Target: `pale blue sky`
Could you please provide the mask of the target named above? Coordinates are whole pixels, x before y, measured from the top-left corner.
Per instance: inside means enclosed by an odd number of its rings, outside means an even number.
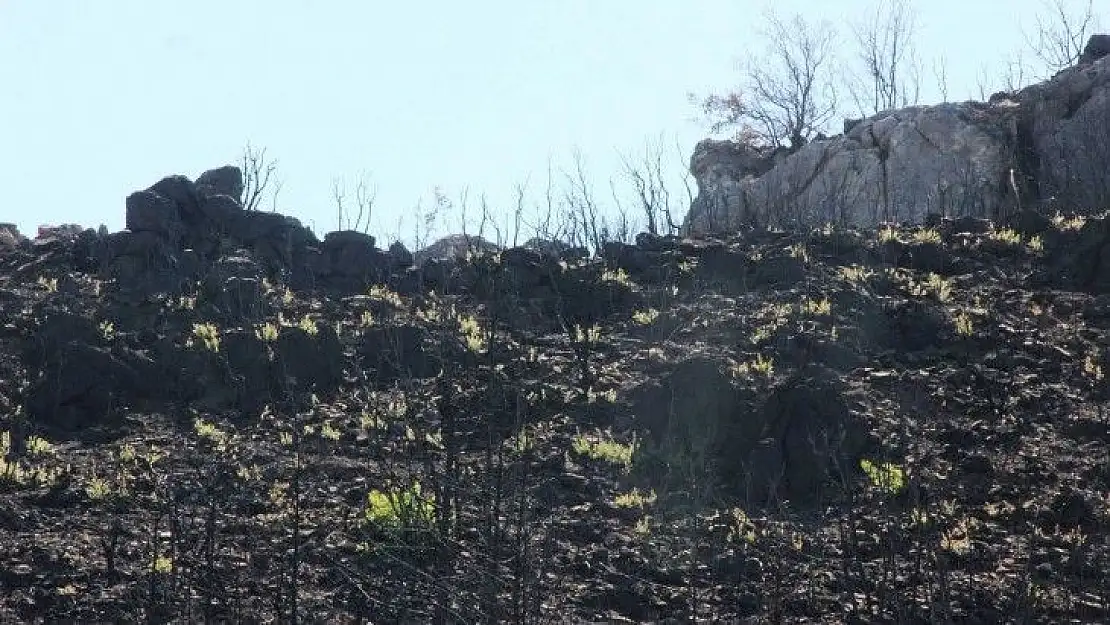
[[[738,79],[737,59],[760,43],[754,37],[765,2],[744,0],[556,0],[383,2],[375,0],[103,0],[0,0],[0,221],[14,221],[27,233],[39,224],[68,222],[122,229],[125,195],[174,172],[195,178],[202,170],[236,161],[248,141],[278,160],[283,186],[277,206],[322,233],[337,227],[331,181],[366,174],[379,191],[372,232],[387,240],[395,232],[412,239],[414,207],[438,185],[454,198],[467,186],[472,198],[484,190],[503,214],[514,185],[531,176],[531,188],[540,191],[549,158],[568,167],[573,149],[581,150],[602,199],[609,199],[608,177],[617,174],[616,150],[634,150],[660,134],[678,145],[671,164],[676,175],[705,131],[692,121],[686,93],[726,89]],[[927,65],[925,102],[937,99],[928,62],[947,57],[951,100],[976,97],[978,73],[985,67],[996,73],[1022,44],[1021,26],[1031,27],[1043,0],[918,0],[918,52]],[[840,24],[874,6],[874,0],[779,0],[773,4],[784,15],[796,10]],[[457,215],[439,229],[458,230]],[[837,52],[848,58],[852,49],[845,43]]]

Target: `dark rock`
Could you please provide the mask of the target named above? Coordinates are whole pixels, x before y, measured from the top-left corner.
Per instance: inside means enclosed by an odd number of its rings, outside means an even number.
[[[283,377],[288,378],[300,389],[314,391],[320,393],[332,393],[342,380],[343,362],[343,353],[341,345],[333,327],[323,323],[317,323],[313,334],[300,327],[282,327],[274,346],[275,362]]]
[[[1088,65],[1106,56],[1110,55],[1110,34],[1095,34],[1090,37],[1081,54],[1078,60],[1078,65]]]
[[[197,178],[195,186],[199,194],[203,196],[223,195],[231,197],[237,201],[241,200],[244,189],[243,173],[239,167],[231,165],[227,165],[222,167],[206,171]]]
[[[1076,490],[1070,490],[1059,494],[1052,501],[1047,511],[1046,519],[1052,524],[1067,528],[1074,528],[1078,527],[1089,528],[1095,526],[1100,520],[1094,506],[1083,493]]]
[[[182,220],[187,224],[194,224],[198,222],[201,216],[198,204],[198,199],[195,186],[186,176],[175,175],[164,178],[147,189],[149,191],[168,199],[174,203]]]
[[[808,501],[819,495],[829,477],[848,478],[838,473],[840,467],[855,467],[858,459],[875,445],[866,422],[850,410],[845,397],[847,390],[836,372],[820,365],[803,368],[773,392],[762,408],[763,437],[775,440],[781,448],[784,480],[781,492],[793,500]]]
[[[414,266],[414,258],[412,253],[399,240],[389,246],[389,253],[392,259],[394,267],[400,269],[408,268]]]
[[[126,198],[126,228],[133,232],[151,232],[160,236],[172,246],[176,247],[182,236],[182,222],[176,204],[171,200],[148,190],[133,193]]]
[[[423,379],[432,378],[439,374],[442,368],[442,364],[437,354],[425,345],[426,331],[418,326],[399,326],[395,327],[372,327],[365,331],[358,352],[362,368],[373,370],[370,374],[371,380],[380,384],[388,384],[400,379]]]
[[[1008,227],[1012,229],[1026,237],[1043,236],[1051,232],[1055,231],[1055,227],[1051,219],[1041,213],[1031,210],[1024,210],[1011,217],[1007,222]]]

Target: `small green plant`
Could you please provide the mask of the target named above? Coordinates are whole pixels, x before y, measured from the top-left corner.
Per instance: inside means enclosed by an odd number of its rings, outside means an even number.
[[[960,312],[955,319],[956,332],[961,336],[971,336],[974,332],[974,325],[971,316],[965,312]]]
[[[1043,238],[1039,235],[1037,235],[1030,238],[1027,243],[1027,246],[1031,252],[1040,254],[1039,253],[1043,252],[1044,248]]]
[[[732,369],[733,375],[738,378],[747,376],[754,373],[762,375],[765,377],[771,377],[774,372],[774,365],[773,358],[765,357],[761,354],[757,354],[755,358],[751,361],[737,364]]]
[[[604,282],[612,282],[627,286],[631,285],[631,280],[629,275],[625,269],[622,268],[618,268],[614,270],[607,269],[602,273],[601,280]]]
[[[1011,245],[1020,245],[1023,238],[1021,234],[1015,230],[1010,228],[1004,228],[999,230],[995,230],[991,232],[991,237],[996,240]]]
[[[57,278],[48,278],[45,276],[40,276],[37,281],[37,284],[49,293],[56,293],[58,289],[57,284],[58,283]]]
[[[260,340],[267,343],[276,341],[279,334],[279,329],[277,324],[267,322],[269,323],[260,324],[255,330],[255,336]]]
[[[633,315],[633,319],[637,324],[644,325],[651,325],[659,316],[659,311],[653,308],[642,311],[636,311]]]
[[[644,508],[655,503],[657,499],[657,495],[654,489],[645,494],[637,488],[633,488],[631,491],[617,495],[614,500],[614,505],[621,508]]]
[[[914,233],[913,238],[914,242],[922,244],[939,244],[943,241],[940,232],[934,228],[925,228]]]
[[[738,507],[730,509],[730,520],[726,540],[733,543],[738,543],[753,544],[757,538],[756,527],[746,512]]]
[[[416,480],[408,488],[384,491],[373,488],[368,494],[364,514],[367,521],[385,529],[395,530],[428,528],[433,522],[436,508],[434,498],[422,495],[420,483]]]
[[[214,352],[218,352],[220,345],[220,337],[218,329],[213,323],[194,323],[192,332],[193,338],[200,341],[205,349]],[[192,345],[191,339],[187,344]]]
[[[899,240],[898,231],[894,228],[890,226],[883,226],[878,232],[878,239],[880,243],[885,243],[894,242]]]
[[[799,305],[799,309],[802,314],[817,316],[827,316],[831,314],[831,301],[827,298],[823,298],[819,300],[813,300],[806,298]]]
[[[360,317],[359,322],[359,328],[367,328],[371,327],[375,325],[375,320],[372,313],[369,311],[363,311]]]
[[[804,263],[810,263],[810,256],[807,248],[804,243],[799,242],[791,245],[788,249],[790,256],[796,259],[800,260]]]
[[[152,560],[151,567],[152,572],[163,575],[168,574],[173,571],[173,562],[170,557],[158,555]]]
[[[839,272],[842,278],[851,283],[861,283],[866,281],[872,276],[874,272],[860,265],[853,265],[849,266],[840,267]]]
[[[876,463],[867,459],[860,459],[860,466],[869,479],[873,486],[890,495],[896,495],[902,492],[907,486],[904,470],[897,465],[890,463]]]
[[[587,345],[592,345],[600,342],[601,330],[597,324],[584,329],[581,325],[574,326],[574,339],[576,343]]]
[[[371,299],[390,304],[392,306],[399,309],[404,307],[404,303],[399,294],[391,290],[387,287],[383,285],[374,285],[369,288],[368,295]]]
[[[299,320],[298,327],[310,336],[316,336],[318,333],[318,328],[316,324],[307,313]]]
[[[480,323],[474,315],[463,314],[456,317],[459,328],[468,349],[475,353],[481,353],[485,351],[487,346],[487,341]]]
[[[28,455],[34,458],[40,458],[54,454],[54,447],[50,442],[43,438],[32,435],[26,441]]]
[[[21,487],[32,486],[50,486],[56,483],[62,472],[62,468],[47,466],[40,462],[28,465],[17,459],[8,460],[11,450],[11,436],[9,431],[0,431],[0,484],[10,484]],[[42,459],[54,453],[52,445],[44,439],[32,436],[27,439],[27,453],[33,459]]]
[[[135,447],[129,443],[127,443],[122,445],[117,454],[119,460],[124,463],[131,463],[137,458]]]
[[[934,273],[928,273],[927,284],[928,287],[934,294],[938,301],[943,302],[947,302],[951,298],[952,290],[951,280]]]
[[[330,423],[323,423],[320,428],[320,436],[325,439],[332,441],[338,441],[342,434]]]
[[[214,424],[198,417],[194,421],[194,430],[200,439],[218,450],[224,450],[229,439],[228,434],[220,429]]]
[[[90,479],[86,485],[85,490],[86,494],[91,501],[99,501],[105,499],[112,495],[111,487],[107,481],[101,477],[95,476]]]
[[[111,341],[115,335],[114,325],[109,321],[103,321],[98,324],[98,329],[101,336],[105,341]]]
[[[591,437],[581,434],[576,435],[572,441],[572,450],[578,455],[620,466],[626,470],[630,469],[634,453],[637,447],[637,442],[634,436],[631,442],[626,444],[616,441],[610,432],[604,432],[603,435]]]
[[[1085,355],[1083,370],[1085,375],[1095,381],[1101,381],[1104,377],[1103,370],[1094,353],[1089,353]]]
[[[1054,217],[1053,220],[1054,225],[1060,230],[1079,230],[1083,228],[1087,221],[1086,217],[1081,216],[1066,217],[1058,212]]]

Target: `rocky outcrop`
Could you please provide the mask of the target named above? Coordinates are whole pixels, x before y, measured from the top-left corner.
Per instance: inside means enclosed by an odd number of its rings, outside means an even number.
[[[996,94],[988,103],[968,102],[902,108],[845,124],[843,135],[813,141],[791,154],[770,154],[728,141],[705,140],[696,146],[690,167],[700,189],[684,225],[687,233],[729,232],[744,227],[814,226],[831,223],[868,228],[883,222],[922,223],[928,214],[999,219],[1028,208],[1064,207],[1082,212],[1102,210],[1110,198],[1110,176],[1105,167],[1110,151],[1110,37],[1103,35],[1091,38],[1079,63],[1048,80],[1010,94]]]

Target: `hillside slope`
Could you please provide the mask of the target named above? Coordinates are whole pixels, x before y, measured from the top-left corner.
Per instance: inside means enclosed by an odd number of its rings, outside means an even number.
[[[1110,430],[1105,369],[1110,361],[1110,222],[1020,215],[1006,228],[975,219],[935,220],[927,227],[873,231],[747,232],[726,240],[641,237],[637,245],[610,244],[595,261],[519,248],[390,269],[368,288],[290,287],[246,250],[220,250],[199,279],[133,298],[100,273],[78,237],[0,250],[0,545],[0,621],[290,622],[294,613],[304,622],[960,622],[1095,622],[1110,619]]]

